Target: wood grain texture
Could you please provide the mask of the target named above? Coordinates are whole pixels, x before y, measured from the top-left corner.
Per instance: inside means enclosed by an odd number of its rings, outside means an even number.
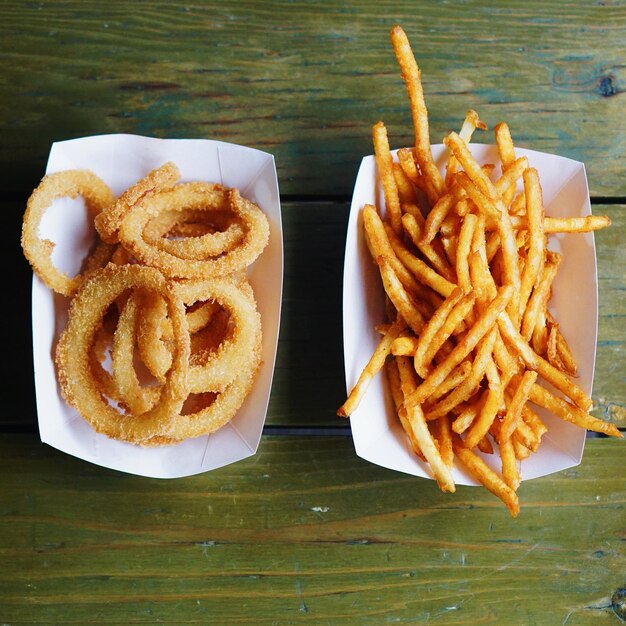
[[[406,96],[389,41],[388,30],[395,22],[403,23],[422,67],[433,143],[460,125],[467,108],[476,108],[490,127],[505,118],[520,146],[558,153],[587,163],[592,196],[626,195],[622,164],[626,153],[626,131],[623,121],[626,78],[623,41],[626,19],[624,2],[499,2],[497,8],[487,2],[360,2],[353,0],[295,3],[287,0],[224,2],[84,2],[77,0],[40,3],[6,0],[0,4],[0,118],[4,124],[0,155],[0,189],[15,191],[31,188],[41,175],[52,141],[94,134],[125,132],[164,137],[209,137],[262,148],[275,154],[283,194],[349,194],[361,155],[371,153],[370,128],[380,118],[387,123],[394,148],[409,143],[412,134]]]
[[[595,408],[592,413],[598,417],[612,421],[621,428],[626,428],[626,371],[624,367],[626,352],[624,343],[626,330],[626,251],[624,245],[626,238],[626,205],[594,205],[593,213],[610,215],[612,226],[596,233],[595,237],[598,268],[598,287],[599,303],[598,338],[593,396]]]
[[[265,437],[255,457],[198,477],[168,481],[143,479],[91,466],[39,444],[32,436],[13,435],[2,438],[0,463],[0,621],[12,624],[136,624],[151,623],[290,624],[302,622],[321,624],[441,623],[448,624],[618,624],[609,606],[612,593],[626,582],[624,477],[614,470],[624,461],[624,442],[590,440],[581,466],[521,485],[521,517],[513,521],[502,505],[482,488],[461,487],[453,496],[440,493],[433,482],[385,470],[356,458],[350,438],[307,438]]]

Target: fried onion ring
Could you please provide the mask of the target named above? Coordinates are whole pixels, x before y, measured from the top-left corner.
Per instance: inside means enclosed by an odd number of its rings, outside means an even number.
[[[187,378],[190,349],[189,336],[183,303],[170,287],[161,273],[154,269],[136,265],[110,265],[94,273],[81,287],[71,302],[67,326],[61,335],[56,349],[55,358],[61,391],[68,404],[76,409],[81,416],[97,431],[111,437],[139,444],[156,435],[170,436],[171,416],[179,413],[189,392]],[[166,300],[168,313],[174,332],[172,364],[161,390],[160,400],[153,408],[139,416],[121,413],[103,397],[91,371],[92,358],[90,352],[103,318],[112,303],[127,290],[137,288],[159,292]]]
[[[171,189],[180,178],[180,172],[177,166],[172,162],[168,162],[155,169],[128,189],[104,211],[95,217],[95,226],[103,241],[107,243],[116,243],[118,239],[118,230],[126,214],[140,201],[146,197],[163,190]]]
[[[83,276],[79,274],[72,278],[55,267],[52,262],[51,255],[55,245],[52,241],[40,238],[39,229],[43,216],[55,199],[66,197],[75,198],[81,195],[89,212],[97,216],[114,201],[113,193],[101,179],[88,170],[67,170],[45,176],[39,185],[30,196],[24,216],[21,242],[24,254],[35,272],[50,289],[65,296],[70,296],[74,294],[83,280]]]
[[[158,435],[145,441],[142,445],[150,446],[173,445],[184,439],[202,436],[216,431],[233,418],[250,392],[261,361],[261,338],[259,335],[244,367],[222,393],[215,394],[207,393],[201,394],[200,398],[210,397],[208,401],[203,402],[199,399],[192,403],[193,412],[180,414],[173,418],[173,423],[168,436]]]
[[[201,260],[211,256],[216,256],[224,253],[238,244],[243,237],[244,231],[240,223],[234,219],[231,213],[229,221],[212,218],[218,211],[199,211],[192,208],[185,211],[177,211],[171,210],[161,214],[162,219],[152,219],[146,225],[143,232],[143,238],[149,244],[172,255],[190,259]],[[188,217],[197,218],[198,213],[204,214],[204,221],[200,220],[192,222],[185,221]],[[164,237],[170,234],[180,239],[175,239]]]
[[[141,294],[140,290],[134,290],[127,300],[121,313],[113,337],[113,342],[111,356],[112,361],[113,377],[118,393],[116,397],[122,405],[135,415],[141,415],[150,409],[158,402],[161,388],[153,386],[142,386],[138,380],[134,361],[136,332],[139,314],[141,310]],[[168,354],[171,364],[172,358],[171,354],[168,350]],[[166,301],[159,296],[160,300],[166,305]],[[161,382],[165,380],[164,375]]]
[[[172,334],[172,327],[167,314],[167,302],[157,293],[152,292],[142,294],[141,303],[141,312],[136,329],[139,352],[143,363],[154,377],[162,383],[165,379],[166,375],[172,364],[172,355],[164,340],[164,334],[171,340]]]
[[[210,391],[223,391],[231,383],[254,352],[256,340],[261,336],[261,319],[251,292],[224,278],[210,281],[190,281],[177,284],[173,289],[187,306],[199,301],[207,301],[216,302],[230,314],[229,329],[225,338],[221,341],[216,349],[210,351],[203,363],[190,366],[188,377],[190,392],[195,393]]]
[[[252,263],[267,245],[269,234],[269,225],[266,217],[257,205],[241,197],[237,189],[226,189],[221,186],[204,183],[183,183],[166,192],[144,198],[131,208],[121,224],[119,232],[120,241],[140,263],[160,269],[169,278],[196,278],[203,279],[231,274],[240,270]],[[148,222],[163,211],[172,209],[181,210],[191,207],[209,210],[213,207],[229,207],[242,222],[245,232],[239,244],[220,255],[199,260],[175,255],[162,250],[145,240],[143,234]]]

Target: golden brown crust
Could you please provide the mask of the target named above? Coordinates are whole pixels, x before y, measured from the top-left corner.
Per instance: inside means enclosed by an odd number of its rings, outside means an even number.
[[[35,272],[50,289],[65,296],[73,295],[84,279],[80,274],[72,278],[60,271],[52,263],[51,256],[55,243],[39,237],[39,230],[42,218],[54,200],[64,197],[74,198],[81,196],[84,200],[88,211],[96,216],[113,202],[114,197],[108,186],[92,172],[87,170],[68,170],[47,175],[29,197],[23,221],[21,242],[24,254]]]
[[[96,216],[95,226],[103,241],[115,244],[118,240],[118,230],[123,220],[132,207],[136,205],[139,201],[148,195],[172,188],[180,178],[180,172],[177,166],[172,162],[168,162],[155,169],[127,190],[103,212]]]
[[[110,189],[89,172],[71,171],[47,177],[33,195],[26,213],[23,240],[27,251],[45,208],[55,197],[83,195],[102,235],[83,264],[82,274],[72,279],[44,266],[44,273],[57,290],[72,296],[68,313],[68,322],[59,339],[54,356],[61,393],[67,402],[98,432],[115,439],[145,446],[173,445],[185,439],[211,433],[229,421],[240,408],[253,385],[261,361],[262,329],[253,291],[247,279],[247,267],[267,245],[270,225],[260,209],[233,190],[205,183],[190,183],[172,188],[179,176],[178,168],[170,162],[147,176],[115,201]],[[48,259],[54,243],[39,240],[35,262]],[[130,229],[137,214],[142,224],[133,233],[139,244],[123,235],[117,243],[118,232]],[[203,271],[175,271],[161,258],[172,259],[176,268],[201,263]],[[191,190],[200,193],[198,204],[183,208]],[[143,243],[156,258],[153,268],[141,252]],[[173,232],[182,240],[166,239],[161,235]],[[150,244],[151,236],[161,239]],[[209,221],[200,219],[210,213]]]

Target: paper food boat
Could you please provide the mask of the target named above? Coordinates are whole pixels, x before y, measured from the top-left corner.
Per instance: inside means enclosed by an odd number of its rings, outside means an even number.
[[[129,135],[103,135],[52,144],[46,173],[69,169],[90,169],[107,183],[117,195],[155,168],[168,161],[174,161],[181,171],[182,181],[207,181],[238,188],[243,196],[258,204],[267,216],[270,224],[270,243],[248,272],[261,315],[263,331],[262,364],[251,393],[232,421],[211,435],[188,440],[176,445],[157,448],[144,448],[111,439],[94,431],[76,412],[65,404],[58,387],[52,357],[57,339],[65,324],[68,299],[54,294],[35,276],[33,282],[32,303],[34,363],[39,428],[42,441],[62,451],[95,464],[134,474],[159,478],[172,478],[192,475],[229,464],[252,455],[256,452],[265,420],[273,375],[279,328],[283,270],[282,226],[277,175],[272,155],[249,148],[210,140],[158,139]],[[92,243],[93,231],[88,227],[83,208],[67,204],[81,201],[59,200],[46,213],[41,229],[43,236],[57,242],[53,257],[56,266],[73,276]]]
[[[374,326],[385,320],[383,291],[378,270],[372,261],[364,240],[361,208],[368,202],[384,210],[384,197],[377,181],[374,156],[366,156],[362,161],[355,184],[349,219],[345,254],[343,300],[343,332],[346,387],[351,390],[381,337],[374,330]],[[597,281],[595,247],[593,233],[551,235],[549,247],[563,255],[549,306],[573,352],[580,372],[575,382],[590,396],[592,388],[597,334]],[[417,476],[433,478],[428,465],[415,456],[396,416],[384,374],[380,373],[372,382],[365,396],[351,418],[351,427],[356,451],[359,456],[378,465]],[[582,163],[554,155],[516,148],[516,156],[527,156],[530,165],[538,170],[542,186],[546,215],[557,217],[584,216],[591,214],[586,174]],[[538,451],[521,463],[521,476],[523,480],[550,474],[579,464],[583,453],[586,431],[533,406],[548,427]],[[498,163],[499,159],[494,145],[470,144],[470,148],[479,163]],[[455,483],[463,485],[478,485],[457,463],[453,472]],[[448,152],[443,145],[433,145],[433,156],[443,171]],[[501,469],[498,453],[490,455],[480,454],[486,463],[499,473]]]

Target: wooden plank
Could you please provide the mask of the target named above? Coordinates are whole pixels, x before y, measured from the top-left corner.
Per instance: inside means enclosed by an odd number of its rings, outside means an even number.
[[[598,267],[598,285],[599,305],[598,338],[593,396],[595,409],[591,412],[598,417],[610,420],[621,428],[626,428],[626,374],[624,368],[625,353],[626,303],[626,251],[623,243],[626,239],[626,205],[594,205],[593,213],[609,215],[612,221],[611,227],[598,232],[595,236]]]
[[[623,474],[625,443],[612,440],[590,440],[581,466],[523,484],[520,490],[523,507],[519,518],[512,520],[502,505],[482,488],[461,487],[455,495],[440,493],[433,482],[382,469],[356,458],[349,437],[307,438],[265,437],[255,457],[204,475],[172,481],[148,480],[98,468],[43,447],[32,436],[10,435],[0,442],[0,602],[3,623],[125,624],[150,623],[292,624],[300,620],[337,624],[425,623],[484,624],[617,624],[609,598],[624,582],[625,497]]]
[[[404,89],[388,38],[389,26],[400,21],[409,35],[423,70],[433,143],[460,125],[467,108],[474,107],[491,127],[504,118],[509,122],[515,139],[524,147],[556,153],[586,162],[593,196],[626,195],[626,185],[621,166],[626,155],[626,129],[623,123],[624,61],[623,36],[626,20],[623,2],[593,3],[501,2],[495,7],[477,0],[457,4],[399,0],[389,12],[378,3],[347,0],[310,3],[259,2],[247,0],[234,3],[200,1],[184,4],[152,0],[140,4],[117,0],[105,3],[76,1],[36,3],[6,0],[0,4],[0,117],[4,122],[0,159],[0,189],[18,191],[31,188],[41,175],[51,142],[92,134],[124,132],[166,137],[209,137],[266,149],[276,155],[283,194],[349,194],[361,156],[371,153],[370,128],[381,117],[388,125],[394,148],[411,142],[410,120]]]

